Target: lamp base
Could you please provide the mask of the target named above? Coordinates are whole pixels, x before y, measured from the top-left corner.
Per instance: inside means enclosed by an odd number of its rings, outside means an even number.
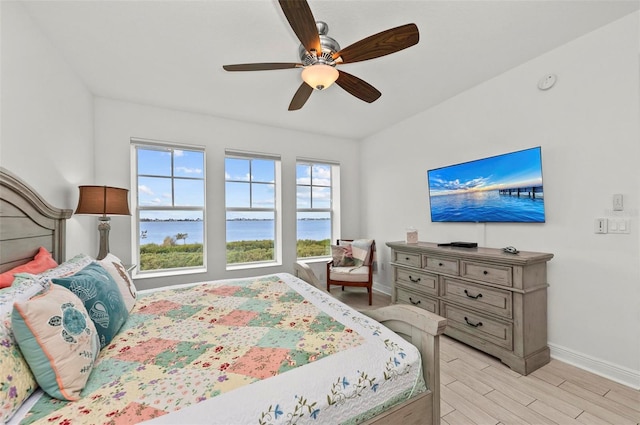
[[[101,260],[105,258],[109,252],[109,241],[110,221],[110,217],[102,216],[104,217],[99,217],[99,223],[98,227],[100,238],[99,252],[96,258],[97,260]]]

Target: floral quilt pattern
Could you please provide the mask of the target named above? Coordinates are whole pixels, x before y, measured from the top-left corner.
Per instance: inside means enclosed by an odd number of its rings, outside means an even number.
[[[72,424],[76,423],[107,424],[137,423],[174,412],[264,379],[279,375],[303,365],[315,362],[340,351],[352,349],[365,343],[365,338],[326,313],[305,298],[277,275],[256,278],[221,281],[139,295],[137,303],[124,326],[100,355],[79,401],[65,402],[43,396],[33,407],[21,423]],[[343,397],[344,383],[336,382],[332,398],[338,404]],[[269,422],[279,414],[274,404],[274,412],[266,413],[261,422]],[[369,384],[364,376],[362,386]]]

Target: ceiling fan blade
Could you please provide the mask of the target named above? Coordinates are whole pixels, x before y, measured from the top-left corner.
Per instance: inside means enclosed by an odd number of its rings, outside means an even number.
[[[303,65],[300,63],[249,63],[247,64],[243,64],[223,65],[223,69],[227,71],[252,71],[271,70],[286,69],[302,67]]]
[[[341,56],[343,63],[350,63],[367,60],[394,53],[417,44],[419,40],[419,33],[416,24],[407,24],[381,32],[368,37],[346,47],[333,55],[334,60]]]
[[[316,25],[316,21],[306,0],[279,0],[279,3],[291,27],[303,46],[309,51],[314,50],[320,55],[322,51],[319,34]]]
[[[288,109],[289,111],[298,110],[302,108],[312,93],[313,92],[313,88],[304,82],[303,82],[296,92],[290,104]]]
[[[378,99],[381,96],[381,92],[371,85],[363,80],[345,72],[339,70],[339,76],[336,82],[343,89],[354,96],[366,102],[371,103]]]

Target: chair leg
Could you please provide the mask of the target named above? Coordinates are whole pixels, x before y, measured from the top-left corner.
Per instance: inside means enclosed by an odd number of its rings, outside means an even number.
[[[344,286],[342,286],[342,291],[344,291]]]
[[[369,300],[369,304],[371,307],[372,303],[372,291],[370,287],[367,287]]]

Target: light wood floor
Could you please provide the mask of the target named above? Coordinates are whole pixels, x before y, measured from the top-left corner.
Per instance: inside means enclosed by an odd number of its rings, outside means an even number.
[[[441,340],[441,416],[443,425],[504,424],[568,424],[595,425],[604,424],[621,425],[640,424],[640,392],[565,363],[555,360],[527,376],[523,376],[513,371],[497,359],[445,336]],[[374,292],[373,305],[368,307],[366,292],[360,288],[346,288],[343,293],[339,287],[333,287],[330,293],[356,309],[376,308],[390,304],[390,297]]]

